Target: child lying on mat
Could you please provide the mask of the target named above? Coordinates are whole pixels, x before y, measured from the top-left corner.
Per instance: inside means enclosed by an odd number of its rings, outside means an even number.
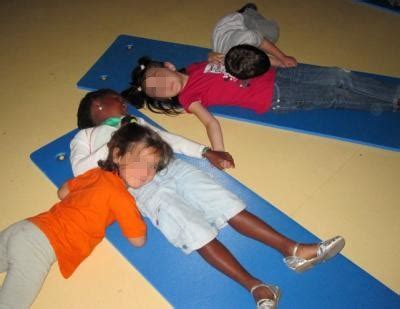
[[[156,132],[134,123],[122,127],[114,133],[109,143],[109,154],[99,163],[99,167],[92,169],[62,185],[58,191],[59,202],[48,211],[14,224],[0,233],[0,272],[8,272],[0,290],[0,308],[29,308],[39,292],[52,264],[57,261],[63,277],[68,278],[104,237],[106,228],[114,221],[118,222],[124,236],[136,247],[144,246],[146,239],[146,226],[132,196],[127,190],[127,186],[137,189],[152,180],[156,173],[167,165],[173,154],[169,145],[163,141]]]
[[[385,111],[397,111],[400,107],[400,86],[338,68],[300,64],[295,67],[285,68],[278,68],[270,67],[269,59],[265,53],[259,49],[250,45],[241,45],[231,48],[224,60],[225,65],[213,64],[205,62],[193,64],[187,67],[186,71],[176,71],[174,65],[168,62],[154,61],[145,57],[139,59],[139,64],[132,73],[132,87],[123,92],[123,96],[129,100],[131,104],[137,108],[147,107],[154,112],[169,114],[178,114],[184,110],[195,115],[204,125],[211,143],[213,150],[224,151],[223,135],[219,122],[206,108],[214,106],[235,106],[252,110],[258,113],[272,112],[290,112],[288,111],[335,108],[370,111],[375,113]]]
[[[278,40],[279,36],[279,26],[275,21],[268,19],[258,12],[256,4],[248,3],[236,12],[223,16],[215,25],[212,35],[212,47],[213,51],[210,55],[209,62],[223,63],[223,55],[227,53],[231,47],[243,44],[251,45],[259,48],[269,55],[272,65],[279,67],[292,67],[297,65],[297,61],[293,56],[288,56],[278,48],[275,44]]]
[[[170,243],[187,254],[197,251],[204,260],[251,292],[259,308],[275,308],[281,294],[276,286],[266,284],[249,274],[224,245],[216,239],[220,228],[228,224],[240,233],[259,241],[277,250],[285,257],[284,261],[290,269],[301,272],[338,254],[344,246],[344,239],[338,236],[318,244],[299,244],[279,233],[260,219],[245,210],[245,206],[241,200],[218,184],[209,176],[190,164],[175,158],[162,173],[157,174],[153,181],[139,189],[131,188],[130,192],[134,195],[140,210],[167,239]],[[78,113],[78,124],[81,130],[71,142],[71,161],[74,173],[80,173],[96,165],[97,160],[106,158],[108,150],[105,146],[122,121],[135,118],[126,114],[126,106],[122,98],[114,91],[105,89],[89,93],[81,101]],[[184,147],[185,140],[179,137],[180,147],[176,147],[174,138],[169,137],[173,149],[197,149],[202,147]],[[185,151],[186,155],[200,157],[196,151]],[[190,141],[186,141],[190,145],[194,144]],[[142,124],[145,120],[139,120]]]

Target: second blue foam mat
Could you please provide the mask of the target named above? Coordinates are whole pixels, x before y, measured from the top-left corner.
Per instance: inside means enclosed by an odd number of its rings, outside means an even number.
[[[224,117],[252,123],[280,128],[308,134],[312,134],[395,151],[400,151],[400,112],[395,113],[387,112],[376,115],[368,112],[341,110],[320,110],[285,113],[267,113],[260,115],[252,111],[236,107],[215,107],[210,109],[214,114]],[[173,62],[179,68],[194,62],[207,60],[208,49],[193,46],[153,40],[124,35],[120,35],[81,79],[78,83],[79,87],[88,90],[96,90],[100,88],[111,88],[118,91],[125,90],[129,86],[131,70],[136,66],[138,58],[146,55],[158,60]],[[400,84],[400,79],[364,73],[358,73],[390,82]]]
[[[303,274],[298,274],[288,269],[277,252],[239,234],[229,227],[225,227],[218,237],[250,272],[260,279],[280,286],[283,292],[279,308],[336,308],[340,309],[367,308],[400,308],[400,297],[366,272],[341,255]],[[168,243],[164,237],[147,220],[148,226],[148,243],[142,248],[136,249],[123,237],[117,223],[107,229],[107,238],[125,257],[170,303],[175,308],[213,308],[217,309],[234,308],[240,309],[256,307],[251,296],[241,287],[205,263],[197,253],[186,255]],[[318,240],[315,236],[256,194],[227,174],[212,167],[204,160],[180,157],[208,173],[227,188],[239,196],[248,206],[248,210],[265,220],[276,229],[294,239],[304,242],[314,242]],[[69,144],[76,131],[75,130],[31,153],[31,159],[55,185],[59,186],[73,175],[69,160]],[[135,110],[132,114],[151,120]],[[332,235],[341,231],[332,231]],[[350,242],[346,246],[353,246]]]
[[[396,0],[353,0],[353,2],[361,4],[367,5],[375,9],[383,11],[388,13],[395,14],[400,14],[400,5],[399,3],[395,4]]]

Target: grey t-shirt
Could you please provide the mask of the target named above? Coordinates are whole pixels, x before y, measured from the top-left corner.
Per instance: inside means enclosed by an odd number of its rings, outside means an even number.
[[[231,47],[242,44],[247,44],[259,47],[263,39],[265,38],[275,43],[279,36],[279,25],[274,21],[268,20],[256,11],[248,8],[244,13],[232,13],[221,18],[217,23],[213,31],[212,38],[212,45],[213,51],[214,51],[226,54]]]

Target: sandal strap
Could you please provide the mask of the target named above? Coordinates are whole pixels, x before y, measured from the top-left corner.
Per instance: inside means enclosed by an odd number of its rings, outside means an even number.
[[[300,245],[300,243],[296,243],[294,247],[292,252],[292,256],[297,257],[297,252]]]
[[[259,284],[254,286],[250,289],[251,296],[252,294],[254,297],[253,292],[258,288],[263,287],[268,288],[271,292],[276,300],[277,296],[275,292],[269,285],[262,283]]]
[[[258,300],[256,304],[258,309],[259,308],[260,308],[261,305],[265,303],[268,305],[271,305],[275,303],[275,301],[271,299],[261,299],[259,300]]]

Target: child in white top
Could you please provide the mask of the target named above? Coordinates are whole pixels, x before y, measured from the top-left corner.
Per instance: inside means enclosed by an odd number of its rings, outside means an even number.
[[[240,233],[263,243],[276,249],[284,256],[284,260],[288,267],[296,271],[304,271],[318,263],[327,260],[340,252],[344,245],[344,239],[340,236],[318,244],[297,244],[293,241],[280,234],[260,219],[245,210],[245,206],[241,200],[218,184],[209,176],[189,164],[177,159],[168,166],[165,171],[156,176],[152,182],[137,190],[130,190],[136,199],[140,211],[151,220],[154,224],[172,244],[187,253],[197,251],[205,261],[240,284],[252,294],[257,303],[258,308],[275,308],[279,298],[279,289],[272,285],[267,285],[247,272],[225,246],[216,239],[219,229],[228,224]],[[89,162],[95,165],[98,158],[93,154],[107,143],[114,127],[102,123],[111,117],[123,116],[125,109],[120,107],[119,112],[115,112],[117,105],[122,106],[123,102],[115,92],[108,90],[100,90],[100,92],[89,93],[81,102],[80,111],[78,115],[78,123],[82,124],[80,115],[85,114],[99,127],[86,129],[78,133],[81,137],[86,136],[86,146],[81,138],[78,144],[75,140],[71,142],[71,161],[73,165],[83,161],[83,154],[86,150],[85,166],[89,168]],[[73,155],[78,153],[82,155],[81,160],[76,160]],[[89,112],[83,113],[86,108]],[[108,114],[102,112],[109,110]],[[83,151],[76,150],[81,147]]]

